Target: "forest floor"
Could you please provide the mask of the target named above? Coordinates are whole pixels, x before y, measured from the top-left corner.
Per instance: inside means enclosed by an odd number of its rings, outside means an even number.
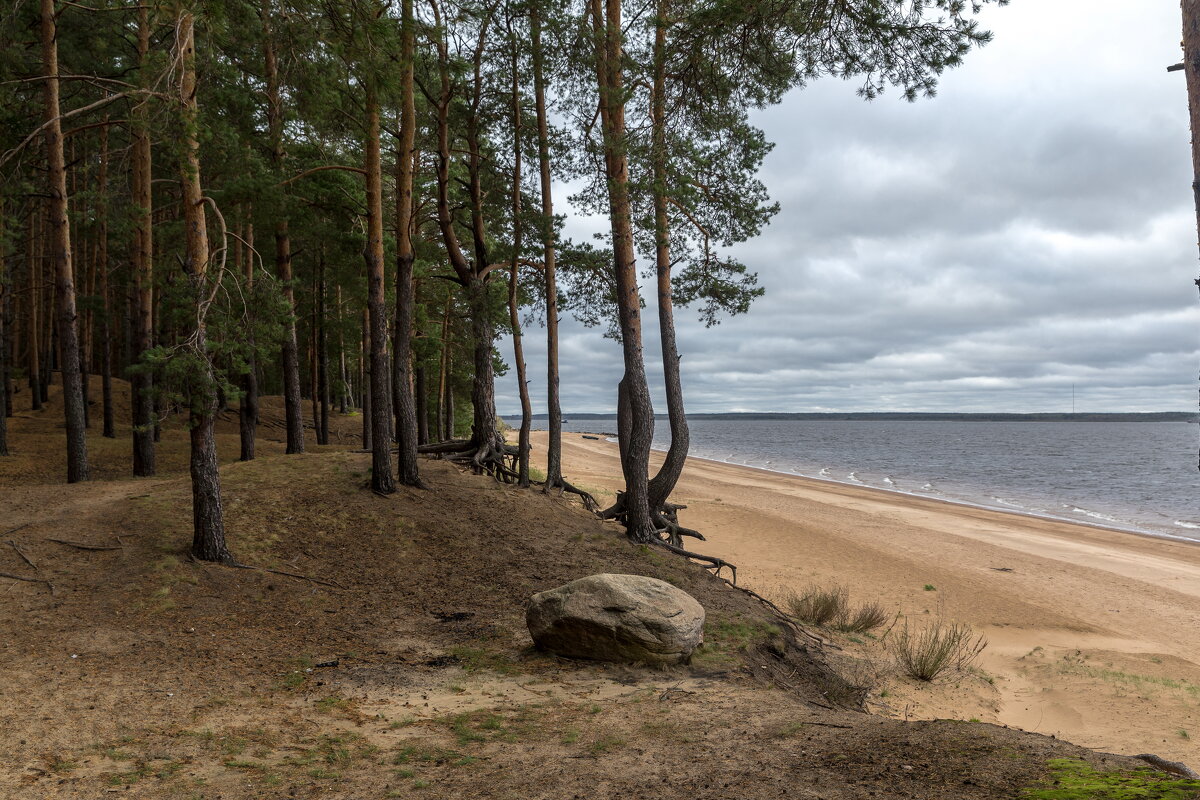
[[[385,499],[367,489],[369,457],[351,450],[358,417],[338,418],[346,444],[312,448],[303,456],[282,456],[278,401],[267,401],[258,460],[238,464],[236,424],[223,421],[219,437],[229,545],[241,562],[301,576],[194,563],[187,558],[191,523],[185,430],[164,428],[157,478],[129,479],[128,388],[119,383],[119,439],[103,440],[95,418],[89,438],[95,480],[66,486],[60,404],[32,413],[25,392],[9,422],[11,457],[0,458],[0,572],[33,580],[0,579],[0,795],[4,798],[659,798],[1013,798],[1049,779],[1055,759],[1080,759],[1102,771],[1145,766],[1047,737],[987,724],[949,720],[906,722],[856,711],[857,689],[838,676],[855,674],[843,652],[798,640],[760,603],[682,559],[627,543],[618,527],[600,522],[571,500],[505,486],[436,461],[421,462],[427,490],[404,489]],[[693,594],[707,610],[706,643],[689,666],[655,669],[569,661],[534,651],[524,624],[524,603],[532,593],[596,572],[643,574],[667,580]]]

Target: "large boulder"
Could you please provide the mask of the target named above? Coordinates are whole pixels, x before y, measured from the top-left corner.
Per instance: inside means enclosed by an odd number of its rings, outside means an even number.
[[[691,595],[661,580],[637,575],[598,574],[576,580],[553,589],[533,595],[527,606],[526,622],[534,641],[539,647],[564,656],[608,661],[668,664],[684,662],[703,640],[704,609]]]

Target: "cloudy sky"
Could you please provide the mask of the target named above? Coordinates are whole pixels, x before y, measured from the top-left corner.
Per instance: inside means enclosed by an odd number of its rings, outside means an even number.
[[[775,146],[761,177],[782,209],[761,237],[735,250],[767,289],[748,314],[705,330],[691,310],[677,311],[685,393],[689,411],[1070,411],[1073,387],[1078,411],[1185,410],[1196,408],[1200,306],[1193,282],[1198,267],[1184,76],[1164,69],[1181,59],[1178,3],[1101,0],[1038,0],[990,10],[984,19],[996,39],[942,81],[938,97],[908,105],[895,92],[868,104],[854,95],[857,84],[825,79],[755,117]],[[564,316],[561,346],[563,408],[567,412],[612,411],[622,367],[620,346]],[[544,330],[533,328],[525,337],[535,412],[545,412]],[[645,315],[647,364],[657,411],[664,409],[653,293]],[[500,412],[520,411],[512,371],[497,381]],[[568,233],[583,239],[601,220],[576,218],[568,222]],[[500,350],[511,361],[511,343],[505,339]]]

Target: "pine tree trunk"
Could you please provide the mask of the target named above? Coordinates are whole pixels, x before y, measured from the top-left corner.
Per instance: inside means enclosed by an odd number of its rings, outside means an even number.
[[[248,309],[250,323],[247,338],[250,350],[247,362],[247,371],[242,380],[243,394],[239,408],[240,461],[249,461],[255,458],[257,428],[259,412],[259,393],[256,358],[254,350],[255,343],[253,319],[254,309]],[[254,234],[252,222],[248,222],[245,235],[246,243],[243,265],[243,274],[248,295],[253,295],[254,285]]]
[[[190,398],[190,469],[192,482],[194,532],[191,553],[198,560],[231,563],[233,558],[226,546],[218,462],[213,431],[218,408],[216,383],[207,349],[205,320],[202,307],[209,284],[208,271],[210,252],[200,174],[193,18],[190,12],[180,11],[176,37],[179,48],[181,121],[183,125],[184,164],[182,172],[185,242],[185,270],[191,282],[197,308],[193,355],[202,365],[202,377]]]
[[[1194,172],[1192,184],[1198,232],[1200,229],[1200,0],[1182,0],[1181,4],[1183,24],[1182,29],[1183,35],[1184,67],[1189,104],[1192,152]],[[1200,288],[1200,277],[1195,282]],[[1198,469],[1200,469],[1200,458],[1198,458]]]
[[[362,412],[362,448],[366,451],[372,451],[372,433],[373,429],[371,395],[369,386],[370,378],[370,322],[368,310],[364,307],[362,325],[362,344],[360,358],[360,378],[359,383],[361,398],[360,404]]]
[[[517,483],[522,488],[529,488],[529,460],[531,421],[532,413],[523,347],[518,305],[519,267],[523,236],[521,193],[522,171],[522,120],[519,91],[519,74],[516,47],[514,42],[512,53],[511,76],[511,110],[513,122],[513,152],[514,160],[512,185],[513,253],[510,268],[508,303],[518,385],[522,414],[518,438]]]
[[[649,505],[648,478],[649,454],[653,436],[653,412],[644,366],[639,296],[634,248],[626,142],[622,48],[621,0],[591,0],[597,57],[597,73],[606,178],[608,189],[617,302],[625,371],[618,390],[618,432],[621,443],[622,470],[626,486],[624,496],[627,536],[635,542],[650,542],[656,537]]]
[[[40,371],[41,329],[39,316],[41,288],[40,283],[41,269],[40,246],[41,238],[38,231],[39,208],[35,200],[35,211],[30,214],[27,252],[28,256],[28,269],[27,356],[28,380],[31,397],[31,409],[38,412],[42,407],[42,387]]]
[[[367,223],[367,241],[364,248],[368,288],[368,311],[370,327],[370,346],[372,421],[372,490],[378,494],[389,494],[396,491],[390,463],[390,404],[388,378],[389,367],[386,349],[387,319],[385,312],[382,183],[380,143],[380,114],[378,100],[374,85],[370,83],[367,88],[366,109],[367,124],[365,150],[366,191],[368,216]]]
[[[51,259],[55,267],[58,328],[62,352],[63,395],[67,442],[67,482],[72,483],[88,480],[89,474],[85,430],[83,393],[80,377],[80,360],[74,280],[67,202],[67,187],[59,104],[59,85],[54,0],[41,0],[41,23],[43,66],[47,77],[44,94],[47,124],[44,130],[48,163],[50,206]]]
[[[319,268],[319,280],[317,293],[316,347],[317,365],[317,392],[320,410],[319,417],[314,417],[314,424],[318,432],[318,444],[329,445],[329,392],[326,319],[326,294],[324,254],[322,250]]]
[[[111,326],[112,306],[109,281],[108,246],[108,126],[107,122],[100,128],[100,153],[99,158],[97,218],[97,255],[95,268],[98,275],[102,309],[100,328],[100,368],[102,383],[103,421],[101,434],[106,438],[115,438],[115,426],[112,385],[112,337]]]
[[[396,214],[397,236],[396,317],[394,393],[396,400],[398,455],[398,480],[401,485],[421,487],[417,454],[419,438],[416,404],[413,393],[411,344],[416,305],[413,278],[415,252],[412,240],[413,214],[413,185],[418,155],[414,148],[416,128],[414,68],[415,42],[413,0],[402,0],[401,106],[400,139],[396,156]]]
[[[438,402],[437,415],[437,433],[439,440],[448,441],[453,438],[453,422],[447,418],[452,416],[452,411],[447,415],[447,409],[452,407],[452,402],[447,400],[449,385],[450,351],[449,331],[450,325],[450,314],[452,306],[452,295],[448,292],[443,316],[441,332],[441,349],[439,367]]]
[[[558,311],[556,277],[556,255],[551,173],[549,150],[549,131],[545,97],[546,83],[543,72],[544,55],[541,42],[541,20],[539,7],[536,2],[531,12],[531,36],[538,137],[538,147],[542,209],[542,232],[547,334],[547,392],[548,430],[546,490],[562,487],[561,452],[562,417],[560,401]]]
[[[684,407],[680,368],[673,317],[673,298],[671,280],[670,231],[667,207],[668,177],[667,173],[665,76],[666,68],[666,13],[661,4],[656,18],[654,53],[654,72],[651,99],[653,182],[652,192],[655,217],[655,237],[658,311],[659,327],[667,405],[671,435],[671,443],[664,461],[657,474],[649,481],[649,502],[652,514],[659,514],[676,485],[684,467],[690,443],[690,433]]]
[[[417,420],[417,440],[419,446],[429,443],[428,389],[426,367],[422,363],[414,368],[414,390]]]
[[[347,396],[349,392],[349,377],[347,369],[347,361],[345,349],[345,339],[342,318],[342,288],[339,283],[336,287],[336,316],[338,339],[339,372],[338,399],[339,413],[344,416],[348,413],[347,402]]]
[[[285,208],[277,219],[275,231],[275,249],[276,271],[291,313],[286,324],[281,352],[287,437],[286,454],[304,453],[304,429],[300,386],[298,345],[295,318],[296,305],[292,281],[290,238],[285,196]],[[282,98],[271,21],[271,0],[263,0],[260,13],[263,29],[264,66],[267,94],[267,114],[272,166],[277,177],[282,180],[284,163]]]
[[[136,303],[133,308],[133,360],[141,361],[154,342],[153,231],[152,158],[148,110],[143,102],[132,110],[132,204],[136,210],[132,254]],[[156,419],[153,395],[153,379],[148,372],[137,370],[131,376],[133,474],[137,476],[153,476],[156,472]],[[150,84],[149,65],[150,26],[148,9],[144,4],[138,8],[138,39],[137,46],[140,84],[146,86]]]
[[[11,293],[11,284],[9,279],[7,251],[7,222],[4,198],[0,195],[0,456],[9,456],[7,429],[7,421],[11,411],[10,378],[10,340],[8,310]]]

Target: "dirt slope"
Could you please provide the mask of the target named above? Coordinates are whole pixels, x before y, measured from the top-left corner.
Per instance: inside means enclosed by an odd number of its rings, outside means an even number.
[[[159,478],[128,480],[128,441],[91,439],[99,480],[71,487],[55,482],[62,434],[56,406],[40,413],[21,409],[11,428],[15,455],[0,462],[0,571],[48,582],[0,580],[0,797],[283,798],[465,797],[524,798],[1011,798],[1043,777],[1050,757],[1082,757],[1102,767],[1130,764],[1048,738],[981,724],[944,721],[906,723],[854,711],[855,692],[825,668],[823,655],[797,646],[756,601],[676,558],[626,544],[618,528],[598,522],[569,500],[504,487],[435,461],[422,464],[429,491],[405,490],[385,500],[366,491],[368,457],[335,447],[287,458],[266,445],[261,460],[222,467],[231,548],[243,562],[313,578],[189,563],[190,499],[182,430],[165,430]],[[534,652],[523,624],[523,603],[531,593],[595,572],[646,573],[690,591],[707,608],[706,646],[689,667],[661,671],[571,662]],[[225,456],[237,451],[233,427],[220,437]]]

